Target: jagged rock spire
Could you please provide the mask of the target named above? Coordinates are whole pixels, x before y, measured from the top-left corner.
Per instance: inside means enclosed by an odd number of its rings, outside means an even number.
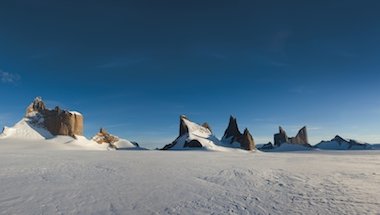
[[[247,128],[243,131],[245,132],[240,136],[239,141],[241,145],[241,148],[247,150],[254,150],[256,147],[254,140],[248,129]]]
[[[238,127],[236,118],[231,115],[229,121],[229,123],[227,129],[226,129],[224,134],[224,138],[237,137],[241,136],[242,135],[241,132],[240,132]]]
[[[227,129],[226,129],[222,140],[231,144],[234,142],[236,142],[240,143],[240,147],[241,149],[250,150],[254,150],[256,147],[252,136],[246,127],[243,134],[240,132],[238,126],[236,118],[232,116],[230,116],[229,123]]]
[[[289,143],[296,144],[305,145],[309,146],[307,132],[306,126],[305,126],[300,129],[295,137],[288,137],[284,129],[280,126],[279,129],[279,133],[275,134],[274,137],[274,144],[275,146],[279,146],[283,143]]]
[[[28,106],[26,111],[26,115],[27,117],[29,113],[36,112],[41,112],[45,110],[46,108],[46,107],[41,97],[36,97],[32,103]]]
[[[181,115],[180,118],[180,125],[179,136],[181,136],[189,132],[188,129],[188,128],[185,122],[184,123],[185,118],[186,120],[188,119],[185,115]]]
[[[295,138],[295,139],[299,142],[297,143],[308,144],[308,139],[306,126],[305,126],[301,128],[297,134]]]

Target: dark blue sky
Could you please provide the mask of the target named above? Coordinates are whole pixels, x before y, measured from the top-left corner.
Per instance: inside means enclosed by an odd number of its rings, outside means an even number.
[[[180,114],[185,114],[198,123],[208,121],[217,136],[221,137],[231,114],[237,116],[241,129],[248,127],[258,143],[269,142],[281,124],[293,136],[300,127],[307,124],[311,142],[315,143],[322,139],[330,139],[336,134],[371,142],[380,142],[380,1],[337,1],[333,0],[311,1],[206,1],[78,1],[37,0],[33,1],[3,0],[0,5],[0,126],[11,125],[19,120],[28,104],[37,96],[42,96],[50,107],[57,105],[82,112],[85,116],[85,133],[89,138],[102,126],[122,137],[135,140],[148,147],[159,147],[173,140],[178,135],[178,118]]]

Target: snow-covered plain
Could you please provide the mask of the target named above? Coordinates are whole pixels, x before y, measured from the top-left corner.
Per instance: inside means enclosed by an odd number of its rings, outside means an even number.
[[[72,144],[58,144],[53,141],[2,139],[0,143],[0,214],[380,214],[380,151],[321,151],[282,153],[266,153],[257,151],[252,153],[196,151],[106,151],[84,150]]]

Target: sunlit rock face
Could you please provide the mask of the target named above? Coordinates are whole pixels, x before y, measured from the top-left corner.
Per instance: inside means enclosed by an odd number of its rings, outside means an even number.
[[[41,125],[47,129],[52,135],[63,135],[75,137],[75,135],[83,135],[83,122],[84,120],[82,114],[61,109],[57,107],[51,110],[46,108],[44,103],[41,98],[42,97],[37,97],[27,108],[25,117],[30,118],[36,118],[35,122]]]
[[[108,144],[112,144],[120,140],[119,139],[119,138],[109,133],[103,128],[101,128],[99,132],[93,137],[93,140],[99,144],[108,143]]]

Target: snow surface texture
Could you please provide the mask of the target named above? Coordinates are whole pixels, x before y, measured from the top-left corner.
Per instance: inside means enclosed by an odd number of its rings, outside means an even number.
[[[73,144],[50,144],[37,140],[23,141],[10,138],[0,140],[0,214],[183,214],[356,214],[380,214],[380,151],[318,151],[291,153],[242,153],[238,151],[226,153],[222,152],[188,151],[97,151],[65,150],[61,149],[82,149]]]

